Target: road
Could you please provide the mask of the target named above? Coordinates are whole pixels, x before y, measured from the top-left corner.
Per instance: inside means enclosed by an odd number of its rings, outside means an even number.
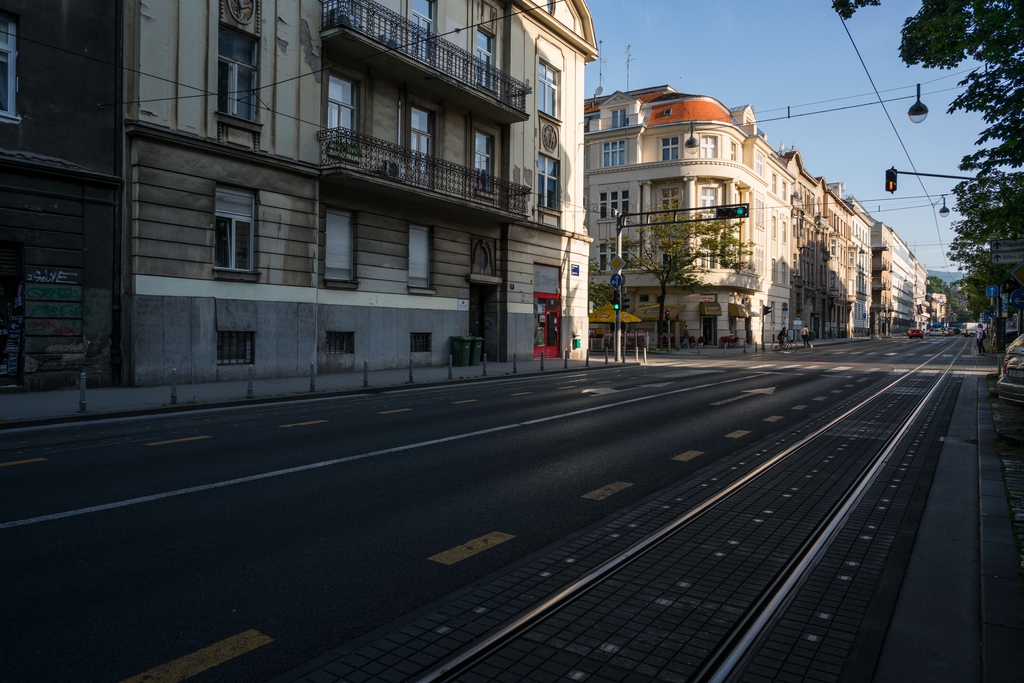
[[[832,406],[852,393],[881,382],[896,368],[913,368],[927,357],[965,346],[963,339],[897,339],[722,359],[710,354],[649,364],[331,399],[4,432],[0,436],[0,538],[0,571],[5,591],[0,654],[4,681],[126,681],[158,668],[186,676],[200,651],[219,662],[188,681],[265,681],[501,569],[687,478],[716,461]]]

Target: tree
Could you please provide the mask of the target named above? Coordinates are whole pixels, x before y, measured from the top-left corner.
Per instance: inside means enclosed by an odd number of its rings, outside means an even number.
[[[597,280],[604,275],[595,259],[591,259],[589,263],[588,270],[589,277],[588,282],[588,290],[589,300],[592,302],[595,309],[599,308],[609,303],[613,296],[614,288],[607,282]]]
[[[939,276],[928,276],[926,282],[926,289],[927,293],[935,293],[946,294],[948,290],[946,283]]]
[[[741,272],[750,266],[744,258],[752,252],[738,237],[740,223],[736,221],[694,220],[673,220],[675,213],[653,214],[651,222],[656,224],[631,228],[623,237],[623,249],[627,257],[627,269],[652,277],[660,284],[658,325],[660,342],[668,287],[673,286],[693,291],[705,285],[703,276],[710,271],[709,264],[713,262],[720,268],[726,268]]]
[[[1021,0],[923,0],[920,10],[903,24],[900,57],[908,65],[920,64],[928,68],[954,69],[967,60],[975,60],[984,65],[969,73],[959,84],[966,89],[951,102],[949,113],[959,110],[981,113],[988,127],[981,132],[977,145],[996,141],[994,147],[984,148],[963,158],[959,168],[987,173],[1006,167],[1017,168],[1024,166],[1024,111],[1021,94],[1024,90],[1024,13]],[[833,7],[845,20],[861,7],[879,5],[881,0],[833,0]]]

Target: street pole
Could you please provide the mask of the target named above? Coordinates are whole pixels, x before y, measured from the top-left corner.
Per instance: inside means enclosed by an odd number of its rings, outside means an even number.
[[[622,352],[620,339],[621,319],[621,313],[620,309],[622,304],[621,289],[621,275],[622,269],[620,264],[620,268],[616,269],[616,274],[619,275],[620,284],[618,288],[620,292],[619,301],[619,307],[615,309],[614,332],[614,340],[615,362],[620,362],[620,353]],[[624,224],[624,215],[618,214],[616,221],[616,256],[622,262],[622,232]]]

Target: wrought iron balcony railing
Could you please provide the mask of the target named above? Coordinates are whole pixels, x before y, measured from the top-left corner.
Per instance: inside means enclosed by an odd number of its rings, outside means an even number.
[[[319,130],[318,137],[321,147],[321,169],[345,168],[431,192],[483,205],[500,211],[522,215],[527,215],[527,201],[532,189],[496,177],[487,173],[428,155],[410,150],[389,142],[343,128]]]
[[[526,114],[526,97],[532,91],[529,86],[467,51],[413,23],[397,13],[371,0],[322,0],[322,31],[337,28],[346,28],[359,33],[395,52],[402,54],[459,81],[470,88],[482,91],[522,114]]]

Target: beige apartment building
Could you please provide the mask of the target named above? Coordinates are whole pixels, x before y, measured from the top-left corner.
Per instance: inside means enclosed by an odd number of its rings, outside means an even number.
[[[750,106],[730,108],[713,97],[680,93],[667,85],[615,93],[587,100],[585,116],[587,226],[592,239],[591,256],[599,265],[602,280],[610,275],[618,214],[653,211],[668,207],[695,209],[748,202],[751,217],[741,221],[740,237],[752,246],[748,269],[738,272],[705,262],[707,287],[695,292],[670,287],[665,304],[675,341],[684,327],[692,337],[703,337],[708,345],[718,345],[722,336],[733,335],[742,340],[770,339],[779,329],[791,327],[790,296],[791,211],[789,198],[795,182],[787,161],[771,148]],[[628,271],[624,271],[630,310],[644,321],[635,326],[653,333],[657,322],[660,287],[651,277]],[[604,331],[596,326],[592,333],[598,346]],[[773,308],[767,319],[759,316],[765,305]]]
[[[583,224],[582,130],[583,66],[597,56],[593,22],[584,0],[566,2],[461,0],[182,0],[152,3],[130,0],[126,5],[125,164],[127,173],[123,312],[130,382],[135,384],[163,383],[175,367],[180,382],[241,378],[252,364],[257,377],[300,376],[314,362],[319,372],[396,367],[447,363],[450,335],[479,335],[491,359],[560,354],[586,333],[586,272],[590,241]]]

